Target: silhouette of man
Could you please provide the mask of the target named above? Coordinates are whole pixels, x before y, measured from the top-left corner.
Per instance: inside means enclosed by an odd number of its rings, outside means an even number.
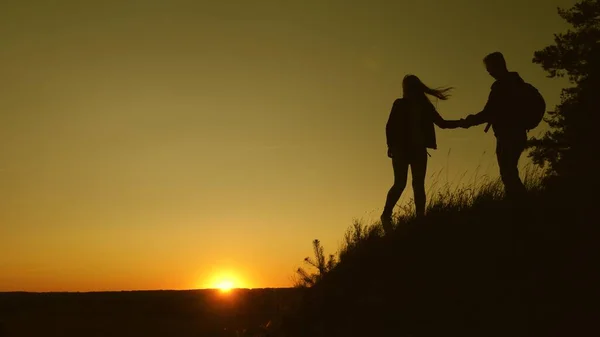
[[[488,123],[485,132],[491,126],[497,139],[496,146],[496,153],[501,179],[504,185],[506,196],[514,201],[521,201],[526,195],[526,189],[519,176],[518,163],[520,157],[526,146],[527,140],[527,132],[516,120],[514,114],[519,103],[515,95],[522,87],[524,81],[517,72],[508,71],[504,55],[498,51],[484,57],[484,63],[489,74],[496,80],[491,87],[491,91],[483,111],[473,115],[469,115],[462,123],[462,128],[468,128],[472,126]]]

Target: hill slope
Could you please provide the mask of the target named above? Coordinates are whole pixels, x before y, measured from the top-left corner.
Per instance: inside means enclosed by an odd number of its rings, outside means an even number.
[[[496,187],[490,185],[468,199],[451,193],[432,203],[425,219],[419,221],[409,218],[400,219],[395,232],[383,236],[377,225],[370,227],[365,235],[352,239],[341,253],[339,263],[308,291],[302,307],[285,324],[286,335],[299,336],[557,336],[597,335],[590,330],[600,317],[597,302],[599,251],[596,246],[597,231],[592,199],[580,198],[564,189],[538,189],[533,191],[527,207],[516,207],[501,199]]]

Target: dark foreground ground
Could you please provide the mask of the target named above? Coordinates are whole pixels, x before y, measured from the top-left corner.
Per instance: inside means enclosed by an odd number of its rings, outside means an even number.
[[[38,336],[42,337],[61,336],[91,337],[96,336],[145,336],[171,336],[176,337],[195,336],[243,336],[245,329],[252,330],[264,324],[291,305],[297,298],[300,291],[293,289],[238,289],[226,294],[211,290],[171,291],[106,292],[90,293],[0,293],[0,337]],[[246,335],[257,335],[256,331],[245,331]]]

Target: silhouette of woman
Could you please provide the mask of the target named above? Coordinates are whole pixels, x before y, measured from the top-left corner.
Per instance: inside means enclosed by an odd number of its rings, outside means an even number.
[[[426,197],[425,192],[425,180],[428,154],[427,148],[436,149],[437,147],[434,124],[441,128],[456,128],[460,126],[460,121],[447,121],[442,118],[427,96],[428,95],[444,100],[449,98],[448,92],[453,88],[444,88],[434,89],[427,87],[416,75],[406,75],[403,80],[403,98],[395,99],[386,127],[386,134],[388,149],[387,154],[392,160],[394,175],[394,183],[387,195],[387,199],[381,218],[382,223],[386,231],[390,230],[393,210],[406,186],[409,165],[412,173],[412,184],[417,218],[423,216],[425,212]]]

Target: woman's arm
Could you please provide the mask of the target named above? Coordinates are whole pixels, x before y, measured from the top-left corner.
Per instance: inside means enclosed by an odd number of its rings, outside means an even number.
[[[457,128],[462,127],[464,121],[463,119],[457,120],[447,120],[443,119],[443,118],[435,108],[433,108],[433,120],[435,124],[439,127],[443,129],[453,129]]]
[[[386,139],[388,148],[392,148],[393,146],[397,144],[398,130],[397,131],[398,125],[398,115],[401,103],[403,102],[398,98],[394,103],[391,109],[388,120],[386,126]]]

